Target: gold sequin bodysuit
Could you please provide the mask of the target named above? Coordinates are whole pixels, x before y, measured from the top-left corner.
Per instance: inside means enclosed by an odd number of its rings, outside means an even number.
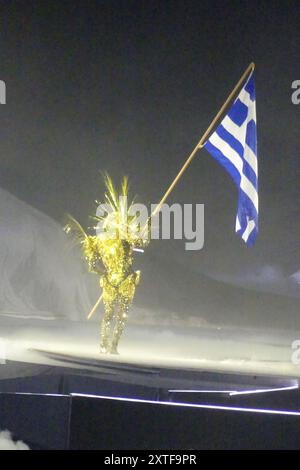
[[[105,312],[101,323],[100,342],[100,346],[101,352],[117,353],[117,347],[128,317],[128,310],[133,300],[136,286],[140,278],[140,271],[134,271],[132,267],[133,261],[133,250],[134,246],[140,246],[145,243],[140,240],[135,242],[133,247],[129,241],[117,239],[112,239],[102,240],[97,237],[87,237],[83,247],[86,259],[88,262],[91,271],[101,274],[97,267],[102,265],[105,271],[100,278],[100,284],[103,294],[103,300]]]

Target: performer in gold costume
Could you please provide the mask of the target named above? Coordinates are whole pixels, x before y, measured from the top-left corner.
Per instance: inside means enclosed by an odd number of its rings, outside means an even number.
[[[133,254],[135,249],[140,250],[147,246],[148,239],[138,223],[136,215],[130,215],[130,208],[133,204],[127,205],[128,185],[127,178],[123,178],[120,193],[117,192],[109,176],[105,175],[106,190],[105,195],[105,203],[99,205],[100,211],[103,215],[93,217],[103,229],[95,235],[88,235],[75,219],[69,216],[65,231],[73,233],[82,246],[82,250],[90,271],[100,276],[100,286],[102,290],[101,296],[90,313],[89,318],[103,299],[104,309],[104,315],[101,323],[100,342],[100,352],[105,353],[118,354],[118,344],[128,318],[128,311],[134,297],[136,287],[140,279],[140,271],[133,271]]]

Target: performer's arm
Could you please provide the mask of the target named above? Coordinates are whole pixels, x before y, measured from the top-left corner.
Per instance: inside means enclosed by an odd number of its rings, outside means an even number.
[[[94,236],[87,236],[83,243],[83,250],[84,256],[88,264],[90,272],[98,274],[103,274],[104,268],[101,259],[101,252],[100,241],[98,237]]]

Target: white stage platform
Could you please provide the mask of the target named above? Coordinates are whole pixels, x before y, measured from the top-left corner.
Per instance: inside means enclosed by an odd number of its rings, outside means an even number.
[[[76,322],[61,320],[46,320],[14,318],[9,316],[1,315],[0,320],[2,350],[4,350],[6,363],[0,367],[0,379],[8,379],[39,374],[46,368],[53,367],[93,374],[105,374],[117,379],[121,376],[128,381],[158,386],[160,381],[162,385],[171,388],[177,388],[185,385],[191,389],[196,382],[200,372],[267,377],[275,379],[291,385],[297,384],[300,376],[300,365],[293,364],[291,359],[293,351],[291,343],[298,338],[295,331],[278,332],[273,330],[267,333],[252,329],[203,327],[193,328],[158,326],[145,326],[129,323],[120,342],[120,356],[99,354],[99,325],[94,322]]]

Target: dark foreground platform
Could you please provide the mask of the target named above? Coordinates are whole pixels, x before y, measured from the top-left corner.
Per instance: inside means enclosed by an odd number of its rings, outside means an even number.
[[[237,374],[222,374],[214,372],[193,372],[193,379],[187,370],[185,379],[178,377],[178,384],[187,385],[187,389],[173,388],[176,371],[160,371],[165,378],[161,380],[152,380],[135,380],[138,376],[147,375],[147,370],[128,370],[125,366],[121,374],[104,372],[96,375],[66,371],[52,368],[37,376],[0,381],[0,427],[11,431],[16,439],[21,439],[33,449],[103,449],[107,450],[130,449],[185,449],[300,449],[300,436],[298,431],[300,423],[300,391],[296,380],[278,377],[252,376]],[[167,378],[172,378],[169,384]]]
[[[22,439],[33,449],[84,449],[125,450],[140,449],[150,450],[159,449],[169,450],[176,449],[193,450],[206,449],[296,449],[300,448],[299,426],[300,422],[300,413],[270,408],[249,408],[246,403],[240,404],[228,402],[222,405],[202,404],[197,405],[167,402],[158,402],[106,397],[33,395],[17,394],[1,394],[0,399],[0,418],[2,427],[10,429],[16,439]]]

